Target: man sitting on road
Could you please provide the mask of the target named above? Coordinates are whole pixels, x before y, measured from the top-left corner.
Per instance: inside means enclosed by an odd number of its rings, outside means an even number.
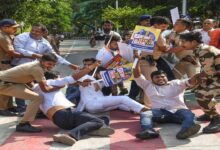
[[[109,119],[106,117],[102,117],[98,118],[87,113],[83,112],[77,112],[73,105],[70,101],[65,98],[65,96],[60,90],[49,93],[45,93],[40,89],[39,85],[35,85],[34,90],[35,91],[40,94],[44,97],[44,100],[40,107],[44,114],[48,116],[48,118],[52,120],[54,124],[61,128],[67,130],[71,130],[67,132],[69,133],[63,134],[58,134],[53,136],[54,141],[69,145],[72,145],[77,141],[84,135],[88,134],[102,136],[107,136],[114,133],[114,130],[108,127],[105,126],[109,124]],[[62,84],[62,85],[75,83],[77,79],[78,79],[92,70],[89,69],[93,69],[99,64],[97,63],[96,63],[89,67],[91,68],[87,68],[76,74],[62,78],[61,78],[54,80],[47,80],[47,84],[52,86],[55,84]],[[58,74],[54,72],[46,72],[45,77],[49,79],[53,79],[58,78]]]
[[[179,139],[185,139],[197,133],[200,129],[200,125],[194,123],[194,115],[191,111],[187,109],[186,104],[185,106],[183,96],[186,88],[197,83],[196,79],[198,75],[186,80],[173,80],[169,82],[166,75],[163,71],[156,71],[152,72],[151,77],[152,81],[146,80],[140,73],[139,66],[139,62],[134,70],[134,77],[136,82],[144,91],[146,95],[148,95],[150,100],[152,104],[152,110],[144,112],[140,114],[140,120],[141,128],[144,130],[135,136],[140,139],[147,139],[159,137],[159,133],[153,129],[153,123],[152,121],[160,123],[176,123],[181,124],[181,130],[177,133],[176,138]]]
[[[116,109],[118,109],[126,111],[132,111],[136,113],[139,113],[143,111],[149,110],[148,108],[141,104],[135,101],[127,96],[104,96],[101,90],[101,84],[98,82],[97,82],[95,78],[89,75],[85,75],[79,80],[83,81],[88,80],[93,82],[89,85],[84,86],[80,86],[81,99],[77,108],[80,111],[86,110],[87,111],[90,113],[96,113],[108,111]],[[99,71],[103,69],[98,68],[96,72],[96,76],[98,79],[102,79],[101,78],[99,75]],[[92,83],[95,82],[97,83]]]

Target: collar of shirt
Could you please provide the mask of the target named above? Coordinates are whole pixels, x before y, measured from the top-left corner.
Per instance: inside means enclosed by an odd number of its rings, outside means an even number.
[[[42,36],[42,38],[37,40],[37,39],[32,38],[31,34],[29,32],[29,37],[33,40],[40,42],[44,42],[43,41],[44,38]]]

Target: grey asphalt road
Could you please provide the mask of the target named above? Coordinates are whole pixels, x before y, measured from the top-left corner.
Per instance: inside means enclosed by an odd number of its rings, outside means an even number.
[[[61,54],[65,59],[72,63],[77,65],[82,66],[82,60],[86,58],[94,57],[94,59],[98,50],[97,48],[90,48],[88,40],[66,40],[62,42],[61,43],[60,48]],[[56,68],[61,74],[62,76],[71,74],[73,71],[66,66],[58,64]]]

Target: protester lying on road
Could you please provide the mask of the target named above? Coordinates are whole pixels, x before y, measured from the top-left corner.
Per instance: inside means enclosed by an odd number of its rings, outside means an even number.
[[[53,136],[54,141],[69,145],[73,145],[76,141],[80,140],[83,136],[87,134],[101,136],[106,136],[110,135],[114,133],[113,129],[108,127],[109,123],[109,121],[108,117],[102,116],[104,117],[99,117],[99,118],[85,112],[78,112],[74,107],[73,103],[70,102],[60,90],[49,93],[45,93],[40,89],[39,85],[35,85],[34,90],[35,91],[40,94],[44,97],[44,100],[40,107],[44,114],[48,116],[48,118],[52,120],[54,124],[61,128],[62,129],[69,130],[71,130],[66,133],[62,134],[57,134]],[[72,76],[69,76],[55,80],[47,80],[47,85],[51,85],[55,82],[62,82],[62,81],[71,83],[76,82]],[[44,76],[48,79],[53,79],[58,78],[58,74],[54,72],[47,72]]]

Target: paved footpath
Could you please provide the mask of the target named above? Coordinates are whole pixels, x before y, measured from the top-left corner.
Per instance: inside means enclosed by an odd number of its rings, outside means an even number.
[[[201,131],[196,135],[189,139],[185,140],[178,140],[174,137],[180,128],[180,126],[175,124],[171,124],[157,125],[156,128],[160,133],[160,138],[149,140],[141,141],[135,138],[135,134],[140,131],[139,122],[139,116],[126,112],[117,110],[115,111],[108,112],[104,114],[109,116],[111,120],[111,127],[115,128],[115,133],[109,137],[104,138],[102,137],[85,137],[72,146],[66,146],[62,144],[56,143],[52,141],[52,135],[57,133],[66,132],[59,129],[50,121],[46,119],[36,119],[33,124],[42,128],[44,132],[31,134],[25,133],[19,133],[15,132],[15,126],[19,118],[17,117],[4,117],[0,116],[0,150],[68,150],[162,150],[166,149],[171,150],[220,150],[220,133],[214,134],[202,134]],[[68,45],[68,43],[70,47],[66,51],[62,51],[63,55],[67,54],[66,58],[72,62],[80,64],[80,60],[88,56],[94,56],[96,52],[94,50],[88,49],[85,51],[83,49],[74,51],[74,47],[73,43],[87,43],[84,41],[64,41],[62,46],[64,47]],[[187,105],[193,109],[193,111],[197,116],[202,114],[202,111],[196,106],[195,101],[191,96],[187,96]],[[65,68],[58,66],[57,69],[62,72],[63,76],[71,73],[71,71]],[[202,123],[202,127],[208,124],[206,123]],[[218,110],[220,111],[220,106],[218,106]]]

